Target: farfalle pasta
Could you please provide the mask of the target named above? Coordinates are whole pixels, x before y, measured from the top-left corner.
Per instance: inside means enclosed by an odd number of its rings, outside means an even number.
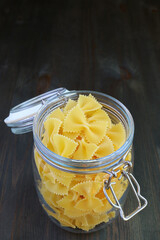
[[[58,108],[49,115],[44,123],[44,131],[42,141],[47,148],[60,156],[77,160],[92,160],[104,157],[111,154],[123,145],[126,139],[126,135],[125,130],[121,122],[115,124],[111,120],[107,112],[103,110],[102,106],[91,94],[87,96],[80,95],[77,101],[69,99],[67,103],[63,109]],[[43,160],[35,148],[35,161],[40,178],[39,190],[46,203],[47,204],[43,206],[49,215],[58,221],[63,226],[73,228],[77,228],[86,231],[93,229],[97,225],[106,222],[115,217],[115,213],[103,192],[104,181],[109,177],[108,173],[84,174],[76,174],[68,172],[64,172],[51,166]],[[119,199],[121,198],[127,187],[127,182],[123,177],[120,181],[115,178],[115,188]],[[114,200],[110,190],[106,190],[112,201]],[[131,161],[131,153],[129,153],[126,160]]]

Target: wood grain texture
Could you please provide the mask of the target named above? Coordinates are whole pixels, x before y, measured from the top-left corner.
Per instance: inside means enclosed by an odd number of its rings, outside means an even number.
[[[0,150],[0,240],[30,240],[35,239],[44,240],[111,240],[156,240],[160,239],[160,130],[160,79],[160,2],[148,0],[133,1],[118,0],[98,1],[80,0],[52,1],[0,0]],[[19,136],[13,135],[3,122],[11,107],[40,93],[62,86],[68,89],[88,89],[103,92],[115,97],[124,103],[129,109],[133,116],[136,128],[134,141],[135,157],[134,174],[141,186],[141,192],[147,198],[149,203],[147,208],[128,222],[124,222],[119,218],[102,230],[92,234],[75,234],[64,231],[53,224],[45,214],[40,205],[35,190],[31,163],[33,142],[31,133]],[[132,206],[132,198],[130,193],[125,208],[129,210]]]

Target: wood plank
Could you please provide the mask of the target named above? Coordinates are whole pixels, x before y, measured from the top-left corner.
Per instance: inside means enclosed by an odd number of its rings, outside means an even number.
[[[160,89],[160,43],[160,1],[103,1],[75,1],[71,0],[63,1],[14,1],[6,0],[0,2],[0,124],[0,239],[26,240],[30,239],[87,240],[107,239],[156,240],[160,239],[160,194],[160,150],[159,146],[160,132],[160,113],[159,109],[160,101],[159,93]],[[149,203],[147,208],[128,222],[124,222],[118,217],[114,222],[98,232],[89,234],[76,234],[64,231],[51,222],[41,207],[35,190],[32,169],[32,152],[33,146],[32,133],[19,136],[13,135],[3,122],[11,107],[36,95],[58,87],[65,87],[70,90],[75,89],[88,89],[103,92],[115,97],[124,103],[133,115],[136,127],[134,141],[135,159],[134,174],[141,186],[141,193],[147,198]],[[134,206],[130,192],[125,207],[125,212]]]

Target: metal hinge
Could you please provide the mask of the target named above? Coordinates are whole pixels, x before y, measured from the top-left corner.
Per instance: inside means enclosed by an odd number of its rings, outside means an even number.
[[[105,180],[103,190],[106,197],[110,204],[116,209],[120,211],[120,215],[122,218],[122,219],[126,221],[130,219],[146,207],[148,203],[146,199],[140,194],[140,186],[137,181],[133,175],[130,171],[132,166],[132,163],[128,161],[124,161],[126,162],[122,163],[114,168],[113,168],[111,172],[107,171],[105,172],[109,174],[109,179]],[[126,217],[122,208],[114,190],[113,189],[112,185],[116,183],[111,181],[114,178],[118,178],[118,180],[120,180],[123,176],[128,179],[128,181],[137,199],[138,203],[138,207],[132,212],[127,216]],[[107,190],[110,189],[112,194],[114,198],[116,203],[113,203],[110,198],[106,190]],[[124,170],[128,167],[128,171]],[[118,177],[118,173],[121,173],[119,177]],[[137,191],[135,187],[135,185],[137,187]],[[122,167],[121,169],[119,168]],[[143,201],[143,205],[142,203]]]

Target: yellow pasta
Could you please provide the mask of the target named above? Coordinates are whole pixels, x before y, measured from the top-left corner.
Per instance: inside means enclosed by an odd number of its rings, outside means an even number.
[[[76,219],[76,225],[80,228],[86,231],[90,230],[90,229],[94,228],[94,226],[98,224],[103,222],[107,222],[109,219],[107,218],[109,218],[106,214],[95,216],[88,214],[88,215],[80,217]]]
[[[86,126],[84,131],[84,135],[88,142],[94,143],[97,144],[105,137],[107,129],[108,123],[104,121],[95,121],[91,123]]]
[[[98,191],[99,191],[101,187],[101,183],[100,182],[90,181],[86,181],[81,183],[80,183],[76,185],[73,188],[72,186],[72,190],[73,190],[79,193],[79,194],[85,196],[83,197],[88,197],[88,196],[90,197],[95,196]]]
[[[110,129],[112,125],[111,120],[108,115],[104,110],[100,109],[96,110],[98,111],[91,112],[87,114],[87,118],[89,122],[96,121],[103,121],[107,122],[107,125],[109,129]]]
[[[76,218],[80,216],[83,216],[84,214],[84,212],[82,210],[75,208],[75,205],[76,201],[72,200],[72,194],[69,195],[62,198],[64,199],[60,199],[62,200],[58,201],[58,205],[63,208],[64,208],[64,211],[65,215],[71,218],[75,218],[76,216]]]
[[[92,143],[87,143],[83,138],[80,142],[79,140],[79,145],[77,150],[75,152],[72,157],[73,159],[82,160],[87,160],[91,159],[97,149],[98,148],[96,144]]]
[[[50,166],[49,167],[50,171],[52,175],[57,181],[65,186],[69,187],[71,182],[75,175],[73,174],[71,174],[64,172],[63,175],[61,170],[59,175],[59,172],[58,173],[56,172],[60,170],[58,170]]]
[[[62,176],[65,178],[70,178],[74,177],[74,174],[71,174],[67,172],[63,172],[60,170],[55,168],[48,164],[47,165],[48,167],[51,172],[54,172],[55,175]]]
[[[71,99],[69,99],[66,105],[63,110],[64,114],[66,115],[69,111],[70,110],[75,106],[76,106],[77,102]]]
[[[57,181],[54,182],[56,183],[49,181],[51,180],[43,181],[43,180],[42,178],[42,183],[43,183],[45,188],[52,193],[54,193],[60,195],[64,195],[68,194],[68,188],[62,184]]]
[[[72,223],[73,221],[73,219],[71,219],[63,214],[63,212],[58,214],[51,211],[44,206],[43,206],[45,210],[48,214],[50,216],[51,216],[56,219],[61,223],[61,225],[65,227],[65,226],[68,227],[75,228],[76,226]]]
[[[79,209],[85,212],[89,210],[91,213],[92,215],[92,212],[95,207],[95,206],[99,206],[99,207],[103,206],[102,200],[100,200],[100,199],[93,196],[91,197],[88,196],[87,198],[83,199],[80,200],[76,203],[75,208]]]
[[[117,123],[119,124],[112,125],[112,128],[107,131],[107,136],[111,139],[113,143],[116,147],[116,150],[122,146],[124,144],[125,140],[125,130],[121,122]]]
[[[86,113],[97,110],[103,107],[100,105],[102,104],[98,103],[98,102],[95,98],[90,95],[89,96],[79,95],[78,102],[79,107],[81,108],[84,113]]]
[[[45,165],[46,165],[44,161],[43,159],[42,161],[42,159],[37,151],[35,149],[34,154],[35,161],[37,168],[38,171],[40,176],[42,177],[43,175],[43,170]]]
[[[44,136],[43,136],[46,141],[46,144],[50,143],[49,142],[49,138],[51,137],[51,135],[58,133],[61,125],[62,123],[62,121],[56,118],[49,118],[45,121],[44,126],[45,131]]]
[[[50,137],[52,133],[53,134],[58,133],[61,125],[62,123],[62,121],[56,118],[50,118],[46,120],[44,124],[45,134],[46,132],[49,137]]]
[[[86,124],[86,118],[83,112],[79,106],[78,105],[76,106],[72,109],[70,110],[68,114],[64,120],[64,131],[67,132],[79,132],[83,130]]]
[[[58,209],[61,210],[58,204],[56,203],[63,198],[63,195],[59,195],[51,192],[49,191],[44,187],[41,189],[41,192],[43,196],[43,197],[49,206],[51,206],[52,209],[57,212]]]
[[[58,134],[55,134],[51,136],[51,142],[55,153],[59,155],[64,157],[68,157],[72,154],[73,154],[78,144],[75,141],[68,138],[62,135]]]
[[[67,137],[73,140],[75,140],[79,135],[79,133],[77,132],[64,132],[63,130],[62,135]]]
[[[99,158],[106,156],[114,152],[114,148],[113,143],[109,137],[107,136],[105,136],[101,143],[98,145],[98,148],[96,152],[95,151],[95,155]]]
[[[66,105],[63,109],[58,108],[51,113],[46,119],[44,126],[44,131],[42,143],[49,149],[60,156],[78,160],[93,160],[97,158],[101,158],[111,154],[124,144],[126,137],[125,130],[121,122],[113,124],[108,114],[102,109],[102,105],[90,94],[89,96],[80,95],[77,101],[69,99]],[[97,225],[101,223],[106,222],[115,217],[115,212],[111,211],[112,207],[104,195],[103,188],[104,180],[108,179],[109,175],[103,172],[95,174],[75,174],[59,170],[48,164],[43,160],[35,149],[35,161],[41,180],[39,185],[39,189],[46,203],[54,211],[52,211],[45,206],[43,206],[49,216],[50,216],[57,220],[62,226],[81,229],[85,231],[88,231],[92,229]],[[118,199],[120,199],[127,187],[127,182],[122,178],[120,181],[116,179],[116,183],[113,187],[117,195]],[[113,202],[115,201],[110,190],[107,190],[107,192]],[[131,160],[131,153],[129,153],[126,158],[127,162]]]
[[[58,108],[52,112],[48,117],[48,119],[51,118],[56,118],[62,121],[63,122],[64,121],[64,117],[65,117],[63,112],[62,112],[60,108]]]

